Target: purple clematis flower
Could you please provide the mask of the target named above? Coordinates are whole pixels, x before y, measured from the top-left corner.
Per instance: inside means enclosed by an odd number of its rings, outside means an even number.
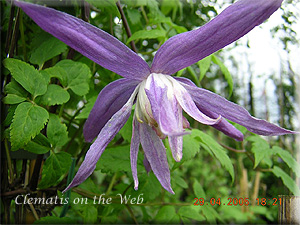
[[[124,77],[107,85],[100,93],[96,102],[86,122],[83,130],[86,141],[91,141],[96,137],[76,175],[71,183],[66,189],[67,190],[81,183],[91,175],[95,168],[98,160],[108,144],[127,121],[131,113],[134,102],[135,108],[133,122],[133,128],[130,153],[132,173],[134,181],[134,188],[138,189],[137,159],[140,143],[144,151],[145,158],[144,163],[147,171],[152,170],[163,187],[170,193],[174,193],[170,184],[170,173],[167,161],[166,150],[161,139],[167,136],[174,159],[179,162],[182,157],[182,136],[187,133],[184,129],[189,127],[189,123],[183,115],[182,110],[194,119],[204,124],[210,125],[227,135],[239,141],[243,140],[243,134],[227,121],[226,118],[245,127],[251,132],[262,135],[279,135],[295,133],[262,120],[253,117],[243,108],[207,90],[197,87],[189,80],[185,78],[177,78],[170,76],[180,70],[193,64],[216,51],[235,41],[263,22],[281,6],[282,0],[240,0],[230,6],[214,19],[198,29],[176,35],[164,43],[156,53],[151,67],[139,56],[114,37],[84,21],[59,11],[37,5],[16,1],[15,4],[23,9],[40,27],[90,59],[102,66]]]

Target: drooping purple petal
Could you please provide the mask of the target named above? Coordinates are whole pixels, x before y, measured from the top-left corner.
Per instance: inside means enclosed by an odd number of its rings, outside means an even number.
[[[91,25],[82,20],[65,13],[49,8],[33,4],[17,1],[13,2],[19,7],[39,25],[43,29],[93,61],[107,69],[108,69],[126,78],[141,80],[150,74],[150,69],[146,62],[139,56],[117,39],[104,31]]]
[[[174,93],[177,100],[180,105],[185,112],[193,118],[199,122],[203,124],[209,125],[213,125],[218,123],[221,118],[219,117],[215,119],[213,119],[207,116],[198,109],[189,93],[180,83],[175,80],[174,81],[173,83],[174,87]]]
[[[86,141],[91,142],[99,133],[108,120],[127,102],[138,83],[138,82],[134,80],[124,79],[119,79],[109,84],[100,92],[92,110],[91,111],[83,129],[83,133]]]
[[[183,141],[183,137],[181,136],[168,136],[169,143],[173,158],[174,158],[174,160],[178,162],[181,161],[182,157],[182,151]]]
[[[146,155],[144,155],[144,159],[143,162],[146,172],[148,173],[152,170],[151,167],[151,166],[148,160],[147,159]]]
[[[153,63],[151,68],[151,72],[156,73],[161,73],[170,75],[182,69],[191,65],[242,37],[256,26],[260,24],[268,18],[281,6],[282,0],[240,0],[233,4],[227,8],[215,18],[208,23],[198,29],[180,34],[172,37],[162,45],[155,55]]]
[[[109,143],[114,137],[117,133],[124,125],[128,119],[131,113],[132,107],[136,94],[136,89],[130,98],[124,106],[116,113],[112,117],[105,125],[99,134],[97,138],[88,151],[83,162],[80,167],[77,173],[72,181],[64,191],[64,192],[75,186],[80,184],[88,178],[96,168],[96,164],[106,147]]]
[[[157,122],[162,133],[166,135],[183,135],[187,133],[183,130],[182,122],[182,113],[178,111],[182,110],[178,104],[176,98],[173,96],[168,97],[168,87],[157,77],[152,76],[151,74],[147,81],[145,89],[146,94],[150,102],[152,111],[154,118]],[[181,124],[180,122],[181,119]]]
[[[181,83],[186,88],[193,98],[197,105],[200,110],[207,112],[211,112],[221,116],[241,125],[245,127],[250,131],[259,135],[272,136],[280,135],[297,133],[280,127],[263,120],[252,117],[247,110],[240,106],[234,103],[229,101],[222,97],[216,94],[204,89],[195,87]]]
[[[139,182],[138,183],[137,168],[137,160],[140,143],[139,128],[138,122],[134,116],[133,123],[132,137],[131,139],[130,154],[131,166],[132,174],[134,182],[134,189],[137,190]]]
[[[161,184],[163,188],[164,188],[169,192],[173,194],[175,194],[174,193],[171,187],[170,180],[170,173],[166,154],[166,150],[161,140],[156,134],[151,127],[144,123],[140,123],[139,125],[140,131],[140,138],[143,149],[146,156],[148,160],[155,175]]]
[[[242,141],[244,137],[242,133],[231,124],[223,118],[216,124],[211,126],[218,130],[222,132],[226,135],[238,141]],[[211,118],[215,118],[214,119],[218,118],[219,115],[211,111],[210,111],[203,107],[201,107],[201,104],[196,102],[196,105],[203,113]],[[176,77],[175,79],[178,81],[183,83],[184,84],[189,85],[196,88],[198,87],[190,80],[186,78],[182,77]]]

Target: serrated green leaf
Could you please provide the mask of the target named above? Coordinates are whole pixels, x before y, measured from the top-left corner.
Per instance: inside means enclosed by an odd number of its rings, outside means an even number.
[[[3,123],[4,127],[9,126],[12,122],[15,111],[18,105],[12,105],[8,108],[8,112],[6,117]]]
[[[77,95],[82,96],[88,93],[89,89],[89,80],[91,76],[91,72],[89,68],[86,64],[80,62],[76,62],[71,60],[63,60],[61,61],[55,65],[55,67],[59,67],[63,69],[64,69],[67,74],[67,88],[69,88]]]
[[[197,62],[198,65],[200,70],[200,74],[199,81],[201,81],[209,69],[211,64],[212,56],[210,56],[212,55],[208,56],[205,58]]]
[[[176,174],[174,175],[173,176],[173,180],[176,184],[185,189],[188,188],[188,184],[186,182],[183,178]]]
[[[67,45],[56,38],[50,35],[47,36],[38,47],[34,48],[34,49],[31,54],[30,61],[32,64],[36,64],[40,66],[47,61],[52,58],[60,54],[65,51],[66,51],[67,47]]]
[[[22,97],[26,98],[28,96],[28,92],[17,82],[12,78],[11,82],[10,82],[5,86],[4,90],[5,94],[12,94]]]
[[[4,103],[7,104],[17,104],[22,102],[26,100],[26,98],[18,96],[19,95],[12,94],[8,94],[3,100]]]
[[[193,220],[200,221],[204,221],[206,220],[205,217],[200,214],[195,208],[195,206],[185,206],[181,207],[178,211],[178,215],[179,213],[180,217],[185,217]]]
[[[35,138],[26,145],[25,144],[24,149],[30,152],[37,154],[44,154],[48,152],[51,148],[50,144],[48,140],[45,136],[40,133],[39,133]]]
[[[199,199],[200,198],[206,199],[206,195],[202,186],[196,179],[193,184],[193,189],[195,196],[195,197]]]
[[[12,150],[17,150],[22,147],[26,144],[39,133],[46,123],[49,117],[47,110],[39,106],[32,104],[28,102],[23,103],[19,104],[15,111],[14,117],[11,125],[10,140],[12,144]]]
[[[220,67],[220,69],[222,72],[226,81],[227,81],[229,89],[229,96],[231,96],[233,89],[233,82],[232,77],[228,69],[227,68],[222,62],[219,58],[214,55],[212,55],[212,61]]]
[[[114,173],[118,171],[120,171],[131,172],[130,155],[130,145],[126,145],[124,146],[119,146],[108,148],[104,151],[97,163],[96,166],[96,170],[100,169],[105,172],[109,171],[110,172]],[[138,171],[142,171],[144,167],[140,166],[143,165],[142,160],[143,162],[141,154],[139,154],[138,161]]]
[[[280,157],[293,171],[296,175],[298,177],[300,177],[300,166],[297,162],[289,152],[277,146],[274,146],[272,149],[272,151]]]
[[[172,218],[176,215],[176,211],[174,206],[163,206],[158,212],[155,217],[155,220],[156,222],[161,224],[162,223],[170,223]]]
[[[58,66],[53,66],[55,67],[51,67],[41,71],[41,72],[46,73],[47,73],[50,78],[55,78],[59,79],[59,80],[62,85],[62,86],[67,87],[68,77],[67,72],[62,68]]]
[[[258,136],[251,136],[247,138],[247,140],[252,142],[252,145],[251,150],[254,154],[255,161],[254,168],[256,168],[261,161],[270,157],[273,153],[270,148],[269,144],[265,140]],[[270,164],[269,166],[271,166]]]
[[[8,58],[3,61],[4,66],[10,71],[14,79],[25,89],[35,97],[41,95],[45,93],[47,89],[47,84],[45,80],[41,74],[32,66],[20,60],[9,58]]]
[[[77,119],[87,119],[97,99],[97,96],[95,96],[93,97],[89,99],[88,98],[88,102],[82,110],[79,115],[74,118]]]
[[[205,150],[211,151],[214,155],[219,161],[224,168],[228,171],[232,178],[232,181],[234,181],[234,170],[233,165],[231,161],[224,148],[220,145],[210,136],[199,130],[195,130],[195,133],[197,133],[197,137],[200,138],[201,142],[203,143],[202,146],[203,146]]]
[[[48,187],[57,185],[62,180],[64,176],[68,171],[70,167],[72,162],[71,157],[71,155],[65,152],[60,152],[58,153],[52,153],[45,161],[42,172],[42,177],[41,181],[38,186],[39,189],[43,189]]]
[[[64,90],[61,86],[54,84],[50,84],[47,89],[46,93],[44,95],[40,96],[39,103],[45,105],[49,106],[56,105],[60,105],[67,102],[70,98],[68,91]]]
[[[182,161],[185,161],[194,158],[196,154],[200,151],[200,141],[195,138],[195,133],[193,129],[192,132],[190,135],[187,135],[183,136],[183,154]]]
[[[154,39],[164,37],[166,36],[166,34],[165,30],[160,30],[154,29],[156,30],[141,30],[134,33],[133,34],[127,41],[127,45],[130,41],[141,39]]]
[[[121,16],[119,11],[116,5],[116,1],[114,0],[104,0],[98,1],[100,0],[86,0],[87,2],[96,7],[103,10],[104,11],[110,14],[114,17],[116,16],[120,18]]]
[[[286,173],[280,168],[276,166],[273,167],[272,171],[276,177],[280,178],[285,186],[296,196],[300,196],[300,190],[295,181]]]
[[[135,24],[139,24],[141,20],[141,15],[139,11],[140,10],[134,9],[127,9],[127,12],[126,10],[128,17],[128,18],[131,22],[131,23],[135,25]]]
[[[56,115],[54,114],[50,114],[49,119],[49,121],[47,127],[47,136],[51,144],[55,147],[60,147],[64,145],[68,140],[68,134],[66,125],[62,123],[61,122],[60,118]]]
[[[82,212],[83,216],[83,220],[84,224],[93,224],[97,222],[97,218],[98,214],[97,208],[94,207],[94,206],[90,206],[88,207],[84,207],[83,214]]]
[[[204,205],[200,207],[202,208],[201,209],[203,213],[203,214],[206,218],[209,223],[212,224],[216,224],[217,219],[224,223],[223,219],[220,216],[217,212],[212,206],[208,205]]]

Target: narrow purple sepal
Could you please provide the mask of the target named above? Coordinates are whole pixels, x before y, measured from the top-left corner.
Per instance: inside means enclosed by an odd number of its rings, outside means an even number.
[[[131,113],[133,103],[136,95],[136,91],[135,91],[125,105],[116,113],[113,116],[105,125],[99,134],[97,138],[88,151],[83,162],[73,180],[63,192],[64,192],[75,186],[80,184],[88,178],[96,168],[96,164],[106,147],[118,132],[124,125],[128,119]]]
[[[84,137],[87,142],[91,142],[99,133],[106,123],[127,101],[130,97],[134,90],[138,84],[137,80],[132,80],[124,78],[125,79],[120,79],[113,82],[104,87],[99,94],[93,108],[90,113],[88,118],[85,123],[83,130]]]
[[[247,110],[240,106],[232,102],[231,102],[220,96],[207,90],[189,85],[183,84],[185,88],[186,88],[193,98],[197,105],[200,110],[214,113],[223,117],[231,121],[239,124],[247,128],[251,132],[261,135],[270,136],[274,136],[288,134],[295,134],[298,132],[291,131],[280,127],[263,120],[252,117]]]
[[[134,189],[137,190],[139,182],[138,183],[137,168],[137,160],[140,143],[139,126],[138,122],[134,116],[133,123],[132,136],[131,140],[130,151],[130,157],[132,174],[134,182]]]
[[[256,26],[260,24],[267,19],[281,6],[282,0],[240,0],[233,4],[227,8],[215,18],[208,23],[196,30],[183,33],[174,36],[165,42],[159,49],[155,55],[151,69],[151,72],[156,73],[161,73],[170,75],[193,64],[211,54],[237,40],[246,34]]]
[[[144,158],[143,162],[146,172],[148,173],[152,170],[151,167],[151,166],[145,154],[144,153]]]
[[[65,13],[49,8],[29,3],[18,1],[14,1],[14,4],[19,7],[39,25],[43,29],[93,61],[107,69],[112,71],[126,78],[141,80],[147,77],[150,73],[150,69],[147,63],[139,56],[116,38],[96,27],[82,20]]]
[[[140,129],[140,138],[143,149],[146,156],[148,160],[155,175],[161,184],[163,188],[164,188],[169,192],[174,195],[174,192],[171,187],[170,178],[170,172],[167,159],[166,150],[161,140],[156,134],[151,127],[144,123],[140,123],[139,125]]]
[[[168,139],[170,147],[174,160],[178,162],[181,161],[182,157],[183,138],[183,136],[168,136]]]

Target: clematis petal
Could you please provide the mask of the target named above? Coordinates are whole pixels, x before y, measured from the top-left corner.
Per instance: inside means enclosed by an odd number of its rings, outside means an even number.
[[[213,119],[207,116],[198,109],[189,93],[179,82],[174,79],[173,78],[174,92],[175,96],[178,102],[184,111],[193,118],[202,124],[211,125],[217,124],[221,118],[220,115],[217,119]]]
[[[83,162],[80,167],[77,173],[72,181],[64,191],[64,192],[75,186],[80,184],[88,178],[96,168],[96,164],[106,147],[109,143],[114,137],[117,133],[124,125],[128,119],[131,113],[134,100],[136,96],[137,91],[137,87],[134,92],[130,98],[124,106],[116,113],[113,116],[105,125],[99,134],[97,138],[88,151]]]
[[[180,160],[181,162],[182,156],[182,151],[183,141],[183,137],[181,136],[168,136],[169,143],[171,151],[172,151],[172,155],[175,161],[179,162]]]
[[[147,155],[144,155],[144,159],[143,162],[146,172],[148,173],[152,170],[149,162],[146,156]]]
[[[162,142],[151,127],[144,123],[140,123],[139,125],[140,131],[140,136],[141,144],[143,148],[144,152],[155,175],[161,184],[163,188],[164,188],[169,192],[173,194],[175,194],[174,193],[171,187],[170,180],[170,173],[166,154],[166,150]]]
[[[91,111],[83,129],[83,133],[86,141],[91,142],[99,133],[108,120],[125,104],[138,84],[138,82],[134,80],[124,79],[119,79],[109,84],[100,92],[92,110]]]
[[[242,141],[244,137],[242,133],[238,130],[231,124],[226,120],[223,118],[216,124],[211,126],[218,130],[222,132],[226,135],[238,141]],[[218,118],[218,114],[215,113],[210,111],[203,107],[201,107],[201,103],[198,104],[196,101],[196,105],[203,113],[211,118]],[[177,77],[175,79],[184,85],[184,84],[189,85],[196,88],[197,86],[190,80],[186,78],[182,77]]]
[[[234,103],[229,101],[222,97],[216,94],[204,89],[191,86],[189,85],[181,84],[186,88],[193,98],[200,110],[214,113],[228,119],[245,127],[252,132],[260,135],[271,136],[298,133],[293,131],[287,130],[263,120],[252,117],[247,110],[240,106]]]
[[[157,122],[162,133],[166,135],[183,135],[187,133],[183,130],[182,120],[182,112],[180,116],[180,111],[182,110],[178,104],[176,99],[172,93],[168,96],[168,91],[171,91],[172,87],[170,82],[162,75],[158,76],[151,74],[147,80],[146,84],[145,89],[146,94],[150,102],[153,115],[154,118]],[[167,87],[168,83],[169,83],[171,87]],[[160,79],[161,77],[164,81]]]
[[[240,0],[233,4],[227,8],[215,18],[208,23],[196,30],[191,31],[179,34],[171,38],[162,45],[155,55],[151,69],[151,73],[161,73],[170,75],[180,70],[193,64],[211,54],[233,42],[240,38],[268,18],[281,6],[282,0]]]
[[[96,27],[82,20],[65,13],[49,8],[38,5],[18,1],[14,1],[15,5],[19,7],[39,25],[43,29],[93,61],[107,69],[108,69],[126,78],[141,80],[150,74],[150,68],[144,60],[116,38]]]
[[[139,182],[138,183],[137,168],[137,160],[139,148],[140,142],[139,129],[138,125],[139,126],[137,121],[135,117],[133,120],[133,126],[131,142],[130,150],[130,154],[131,166],[132,174],[134,182],[134,189],[137,190]]]

